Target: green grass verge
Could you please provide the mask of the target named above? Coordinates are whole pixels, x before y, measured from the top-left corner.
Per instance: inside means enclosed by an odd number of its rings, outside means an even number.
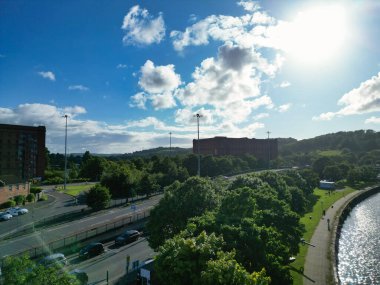
[[[91,188],[95,185],[93,184],[82,184],[80,185],[66,185],[66,191],[64,193],[75,196],[77,196],[80,192],[89,190]],[[63,191],[63,187],[59,189]]]
[[[314,190],[314,194],[318,199],[313,207],[312,211],[305,214],[300,220],[300,221],[305,227],[304,239],[309,242],[314,232],[314,231],[321,219],[323,211],[323,208],[327,209],[339,199],[355,190],[349,187],[344,187],[346,188],[342,191],[337,192],[333,191],[331,195],[328,195],[328,191],[324,190],[321,190],[317,188]],[[305,258],[308,250],[308,246],[300,244],[300,253],[296,256],[296,260],[290,265],[298,270],[302,267],[304,267]],[[303,283],[302,276],[299,272],[291,271],[291,274],[293,278],[293,285],[302,285]]]
[[[323,151],[319,151],[318,154],[322,156],[337,156],[341,155],[342,152],[339,150],[327,150]]]

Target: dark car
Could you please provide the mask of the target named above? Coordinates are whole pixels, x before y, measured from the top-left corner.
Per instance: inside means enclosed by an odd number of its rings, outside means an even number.
[[[136,230],[126,230],[122,235],[118,236],[115,240],[115,245],[119,245],[118,246],[126,244],[136,240],[139,238],[140,234],[141,233]]]
[[[95,256],[101,254],[106,250],[104,250],[104,246],[102,243],[96,242],[95,243],[91,243],[86,246],[80,250],[79,255],[79,256],[83,258],[87,258]]]

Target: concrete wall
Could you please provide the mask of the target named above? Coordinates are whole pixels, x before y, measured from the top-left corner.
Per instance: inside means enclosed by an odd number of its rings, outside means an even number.
[[[23,195],[25,196],[29,194],[30,192],[30,183],[28,182],[24,183],[14,184],[7,185],[3,187],[0,187],[0,204],[1,204],[7,201],[11,198],[19,195]]]

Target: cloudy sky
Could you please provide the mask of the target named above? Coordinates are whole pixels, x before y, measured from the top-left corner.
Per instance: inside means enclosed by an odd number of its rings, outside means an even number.
[[[68,0],[0,0],[0,123],[27,125],[45,125],[47,129],[47,146],[51,152],[64,152],[65,113],[68,115],[68,153],[89,151],[93,153],[125,153],[161,146],[169,146],[169,132],[172,139],[172,146],[190,147],[197,133],[196,113],[200,114],[200,138],[217,136],[266,138],[268,130],[272,137],[308,138],[327,133],[363,129],[380,131],[380,2],[375,0],[348,1],[280,1],[156,0],[135,1],[123,0]]]

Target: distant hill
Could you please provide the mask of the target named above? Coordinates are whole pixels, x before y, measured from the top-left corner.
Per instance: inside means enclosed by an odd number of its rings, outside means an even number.
[[[292,138],[286,139],[279,139],[279,155],[287,155],[293,153],[308,153],[316,151],[339,150],[348,150],[352,152],[366,152],[380,149],[380,132],[376,132],[372,130],[357,130],[359,131],[340,132],[323,135],[308,139],[300,140],[298,141]]]
[[[109,155],[113,157],[117,156],[117,157],[122,159],[123,158],[144,157],[151,157],[155,155],[160,156],[172,156],[184,154],[184,155],[192,153],[192,149],[190,148],[186,148],[172,147],[171,149],[166,147],[157,147],[159,148],[155,148],[146,150],[138,151],[132,153],[113,155]]]

